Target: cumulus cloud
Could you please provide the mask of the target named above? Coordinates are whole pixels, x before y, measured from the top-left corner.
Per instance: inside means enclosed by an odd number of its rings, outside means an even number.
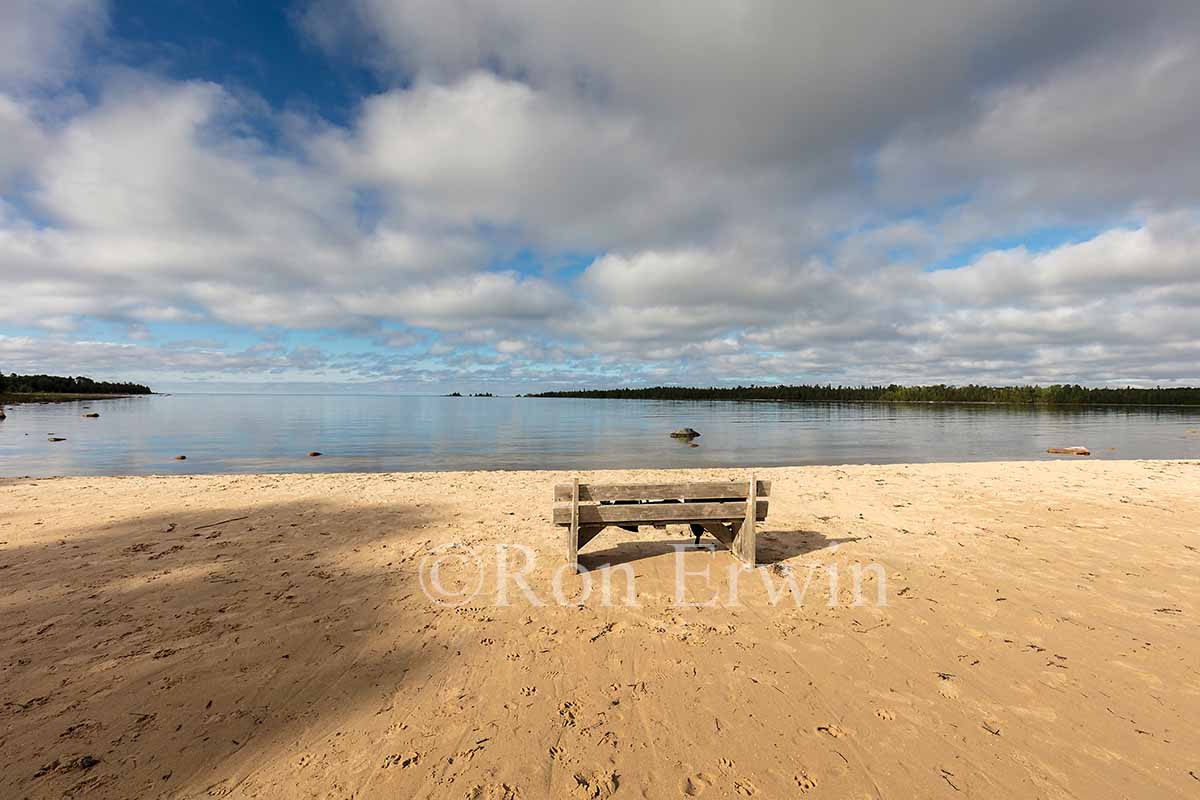
[[[939,296],[959,306],[1019,305],[1023,307],[1064,307],[1132,293],[1153,293],[1162,288],[1185,288],[1200,282],[1200,230],[1196,216],[1188,214],[1166,218],[1154,217],[1142,228],[1109,230],[1087,241],[1036,254],[1022,247],[988,253],[963,269],[943,271],[930,276]]]
[[[289,349],[272,345],[253,347],[231,352],[212,343],[147,345],[75,338],[60,335],[45,337],[14,337],[0,335],[0,360],[20,372],[46,372],[54,374],[78,374],[100,372],[108,374],[185,376],[189,373],[233,375],[283,373],[295,378],[321,376],[330,360],[315,349],[297,348]],[[85,355],[89,370],[80,370],[81,355]]]
[[[4,141],[4,146],[0,150],[0,189],[4,189],[9,182],[22,175],[31,163],[35,162],[44,152],[46,145],[44,134],[27,104],[11,97],[0,94],[0,141]]]
[[[0,265],[9,302],[0,305],[6,363],[58,362],[73,341],[116,371],[252,375],[280,371],[308,378],[440,380],[461,372],[521,386],[551,382],[984,380],[1197,381],[1200,174],[1191,134],[1200,124],[1200,8],[1189,2],[920,3],[891,6],[815,3],[683,4],[372,0],[305,3],[296,19],[332,59],[365,60],[382,85],[341,122],[277,107],[215,81],[171,79],[144,67],[105,62],[103,3],[6,3],[0,20]],[[256,338],[317,331],[324,342],[249,348],[167,346],[158,331],[167,325],[225,326]],[[97,323],[125,331],[124,342],[84,339]]]
[[[1193,156],[1193,132],[1200,124],[1200,105],[1194,77],[1200,73],[1200,39],[1191,31],[1168,31],[1081,56],[1048,72],[981,91],[953,118],[921,120],[906,127],[881,148],[877,162],[886,194],[929,198],[932,192],[974,191],[980,196],[977,225],[994,225],[1029,209],[1069,217],[1127,211],[1131,207],[1168,209],[1200,202],[1200,164]]]
[[[555,93],[581,96],[656,118],[670,135],[685,134],[678,146],[699,155],[728,159],[791,159],[801,152],[816,160],[821,152],[876,137],[899,120],[959,102],[1000,73],[1045,68],[1095,43],[1157,23],[1154,12],[1117,2],[1016,2],[968,6],[946,0],[898,5],[874,5],[780,2],[717,4],[619,2],[565,5],[548,0],[503,3],[492,0],[361,0],[317,2],[305,14],[305,27],[326,47],[351,46],[379,66],[444,82],[484,66]],[[1189,5],[1179,1],[1166,10],[1183,13]]]
[[[639,129],[636,119],[557,96],[485,71],[472,71],[446,84],[423,82],[402,90],[392,90],[367,99],[352,130],[331,131],[312,146],[316,153],[347,179],[383,192],[395,209],[435,224],[459,226],[476,221],[515,231],[527,241],[550,247],[604,248],[616,241],[648,241],[667,230],[696,226],[716,212],[717,198],[703,199],[719,189],[715,176],[690,178],[669,168],[673,154]]]
[[[0,7],[0,87],[54,84],[67,80],[78,63],[79,49],[86,41],[103,35],[107,19],[105,0],[6,0]]]
[[[482,272],[489,254],[483,239],[467,230],[451,227],[398,227],[404,220],[390,218],[367,230],[354,211],[359,184],[351,177],[269,150],[261,140],[238,132],[247,110],[223,88],[209,83],[175,83],[124,74],[108,87],[99,103],[44,138],[46,154],[32,170],[37,181],[26,200],[53,223],[45,226],[11,217],[0,230],[0,259],[24,302],[0,308],[0,317],[26,325],[85,315],[145,321],[206,317],[234,324],[297,327],[356,327],[407,315],[436,327],[464,327],[483,315],[492,321],[544,316],[555,292],[547,283],[506,273]]]

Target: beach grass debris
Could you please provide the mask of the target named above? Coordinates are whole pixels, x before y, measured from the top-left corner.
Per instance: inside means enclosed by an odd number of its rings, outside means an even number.
[[[250,517],[246,515],[237,517],[225,519],[219,521],[198,526],[195,527],[194,530],[199,530],[238,521],[244,520]]]

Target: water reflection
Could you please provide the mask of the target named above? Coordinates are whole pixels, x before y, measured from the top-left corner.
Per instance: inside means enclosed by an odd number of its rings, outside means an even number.
[[[12,406],[0,426],[0,475],[183,474],[210,472],[398,471],[464,469],[568,469],[731,466],[1042,459],[1048,446],[1089,446],[1095,458],[1200,458],[1200,409],[1100,407],[1077,409],[1035,409],[1008,406],[909,404],[801,404],[770,402],[717,402],[372,396],[173,395],[75,403]],[[703,433],[692,446],[667,434],[686,425]],[[84,405],[102,414],[98,419],[82,418]],[[318,458],[306,457],[312,449],[326,454]],[[48,442],[51,432],[67,441]]]

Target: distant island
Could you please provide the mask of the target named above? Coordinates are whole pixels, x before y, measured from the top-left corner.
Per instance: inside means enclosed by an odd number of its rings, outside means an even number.
[[[12,403],[86,399],[153,394],[149,387],[137,383],[95,381],[85,376],[67,377],[41,374],[33,375],[4,374],[0,371],[0,402]]]
[[[1107,405],[1129,406],[1142,405],[1200,405],[1200,388],[1095,388],[1078,385],[1020,386],[945,385],[907,386],[894,384],[886,386],[869,386],[795,385],[716,387],[682,387],[668,386],[590,390],[549,391],[524,396],[540,398],[640,399],[718,401],[768,400],[802,402],[901,402],[924,403],[981,403],[1050,406]]]
[[[481,392],[479,393],[472,393],[466,396],[473,397],[485,397],[490,398],[495,396],[491,393],[487,392]],[[452,392],[443,396],[447,397],[463,397],[464,395],[459,392]]]

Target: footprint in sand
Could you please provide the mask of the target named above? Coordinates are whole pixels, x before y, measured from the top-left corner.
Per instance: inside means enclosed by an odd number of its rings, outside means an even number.
[[[563,749],[557,746],[551,746],[548,752],[550,759],[554,761],[561,761],[564,757],[564,753]]]
[[[692,797],[701,795],[712,781],[712,779],[703,773],[698,774],[687,778],[684,784],[683,791],[686,796]]]
[[[729,759],[725,758],[720,758],[718,762],[719,767],[724,771],[731,771],[735,765],[733,761]]]
[[[815,789],[818,785],[817,780],[804,772],[802,772],[794,778],[798,789],[802,792],[807,792]]]
[[[827,725],[819,726],[816,729],[817,732],[824,733],[834,738],[840,738],[846,735],[846,730],[835,724],[831,724]]]
[[[896,716],[895,712],[889,709],[879,708],[881,709],[876,709],[875,713],[877,717],[883,720],[890,721],[895,720]]]
[[[537,690],[535,686],[525,686],[520,690],[522,695],[527,697],[532,696],[536,693]]]
[[[748,779],[741,779],[734,782],[734,787],[738,794],[747,797],[755,795],[757,792],[757,787]]]
[[[411,751],[406,753],[389,755],[384,761],[381,767],[385,769],[392,766],[397,765],[405,769],[418,764],[420,760],[420,754],[414,751]]]
[[[563,721],[563,727],[574,727],[576,723],[576,715],[579,707],[574,702],[568,701],[559,705],[558,712]]]
[[[588,774],[578,773],[574,776],[576,783],[574,796],[583,800],[603,800],[613,796],[616,792],[619,784],[618,775],[613,771],[595,770]]]
[[[502,783],[485,786],[479,785],[474,786],[467,794],[468,800],[521,800],[522,795],[519,788]]]

